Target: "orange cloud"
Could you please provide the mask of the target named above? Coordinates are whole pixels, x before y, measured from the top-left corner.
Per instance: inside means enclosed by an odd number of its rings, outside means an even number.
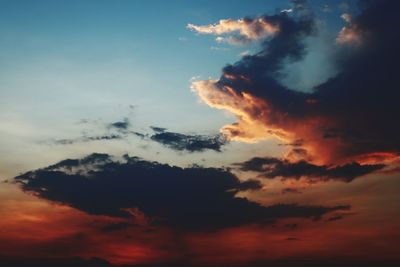
[[[341,143],[337,140],[324,140],[315,130],[315,126],[322,123],[323,120],[326,126],[329,122],[324,118],[320,117],[316,115],[298,120],[277,109],[266,100],[252,95],[245,92],[237,92],[229,86],[218,84],[218,80],[208,80],[204,81],[196,81],[192,82],[192,88],[198,95],[203,102],[212,107],[228,111],[235,115],[238,122],[223,126],[220,131],[230,140],[253,143],[270,138],[277,138],[287,143],[293,143],[299,140],[303,140],[303,148],[307,150],[307,159],[313,159],[318,163],[325,163],[331,161],[339,155]],[[329,144],[329,147],[320,146],[321,143]],[[333,151],[331,147],[337,147],[338,152]],[[304,105],[308,105],[308,100],[306,100]]]
[[[352,17],[349,13],[345,13],[340,17],[348,23],[348,25],[342,28],[338,35],[335,41],[339,44],[360,44],[361,42],[361,34],[358,28],[357,29],[357,25],[352,22]]]
[[[207,80],[203,81],[193,81],[191,87],[207,105],[219,109],[226,110],[235,115],[239,122],[224,126],[220,131],[230,140],[252,143],[272,137],[276,137],[285,141],[289,141],[292,139],[290,134],[281,127],[272,123],[260,123],[267,121],[273,111],[268,105],[266,101],[253,96],[251,94],[244,92],[239,93],[230,87],[228,86],[220,86],[217,84],[217,80]],[[233,75],[230,79],[237,79]],[[279,116],[279,114],[274,114],[275,116]]]
[[[305,160],[320,164],[342,164],[351,161],[356,161],[362,164],[389,163],[399,158],[398,154],[394,152],[385,152],[359,153],[352,150],[352,143],[345,142],[340,138],[331,138],[325,133],[325,129],[334,128],[341,124],[341,121],[334,117],[319,115],[317,111],[321,108],[319,102],[314,100],[310,106],[310,99],[305,99],[303,103],[305,108],[309,108],[309,113],[305,116],[297,117],[284,112],[274,106],[265,99],[254,96],[247,92],[238,92],[226,85],[221,84],[216,80],[207,80],[203,81],[193,81],[191,88],[200,98],[205,103],[211,107],[227,111],[233,114],[237,119],[236,123],[223,126],[220,130],[229,140],[253,143],[270,138],[277,138],[286,143],[295,143],[301,140],[302,154],[288,152],[287,159]],[[231,73],[229,79],[234,80],[240,79],[240,77],[234,77]],[[319,129],[319,125],[324,125],[324,129]]]
[[[280,78],[285,75],[285,66],[289,63],[302,60],[307,52],[308,46],[305,40],[314,34],[315,19],[311,17],[294,17],[283,14],[267,17],[276,24],[279,29],[268,42],[263,43],[259,52],[252,55],[248,55],[233,64],[224,67],[220,78],[216,80],[196,81],[192,82],[192,88],[199,96],[202,101],[212,107],[228,111],[236,117],[238,122],[221,127],[221,131],[231,140],[247,142],[257,142],[266,138],[275,137],[288,143],[299,143],[303,150],[300,154],[288,153],[291,159],[311,161],[316,164],[331,165],[339,165],[355,161],[359,163],[390,163],[399,156],[400,130],[397,121],[399,112],[397,83],[398,45],[399,40],[397,32],[387,30],[397,18],[396,14],[387,14],[387,10],[396,10],[390,7],[394,3],[390,1],[365,8],[361,14],[354,18],[347,14],[342,16],[348,24],[342,31],[336,41],[340,43],[359,43],[363,37],[363,49],[341,50],[332,41],[331,48],[335,55],[335,63],[338,70],[337,74],[306,93],[285,86]],[[218,32],[210,29],[210,33]]]
[[[220,20],[218,23],[201,26],[190,24],[187,25],[187,28],[195,31],[202,34],[208,34],[217,35],[216,41],[221,42],[226,42],[234,44],[236,43],[240,43],[244,41],[258,40],[272,34],[276,33],[279,29],[278,27],[267,20],[261,17],[262,18],[248,19],[238,19],[240,20],[226,19]],[[234,36],[224,37],[220,36],[226,34],[230,34],[233,33],[238,33],[239,38]]]

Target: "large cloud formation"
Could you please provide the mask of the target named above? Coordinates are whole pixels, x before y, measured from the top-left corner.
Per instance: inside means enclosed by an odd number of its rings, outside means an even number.
[[[273,136],[290,143],[300,142],[302,147],[307,153],[308,160],[321,164],[341,164],[354,161],[361,163],[387,162],[399,157],[400,148],[400,125],[397,120],[400,112],[398,83],[398,64],[400,60],[400,32],[392,28],[398,24],[397,12],[400,7],[399,1],[363,1],[360,14],[352,18],[345,16],[349,24],[340,32],[337,40],[332,40],[332,48],[336,52],[335,62],[338,72],[336,76],[314,88],[308,93],[296,91],[283,85],[280,80],[284,66],[289,63],[301,60],[307,52],[304,40],[315,33],[314,20],[311,15],[301,15],[284,12],[271,16],[263,16],[262,20],[267,22],[278,30],[264,40],[261,51],[253,55],[247,55],[234,64],[224,67],[222,76],[217,80],[194,81],[192,87],[204,102],[213,107],[230,111],[237,117],[237,123],[225,126],[220,130],[231,140],[253,142]]]
[[[45,168],[23,174],[15,178],[26,192],[33,192],[36,196],[59,203],[65,204],[93,215],[106,215],[127,218],[144,215],[152,224],[165,225],[182,229],[216,229],[254,223],[267,223],[280,218],[296,217],[311,218],[318,218],[329,212],[349,209],[349,206],[336,206],[332,207],[316,206],[304,206],[293,204],[277,204],[266,207],[258,203],[235,196],[239,191],[260,189],[261,185],[258,181],[250,180],[242,182],[234,175],[228,171],[223,169],[195,167],[183,168],[147,161],[134,157],[125,156],[123,161],[113,161],[108,154],[93,154],[81,159],[69,159]]]

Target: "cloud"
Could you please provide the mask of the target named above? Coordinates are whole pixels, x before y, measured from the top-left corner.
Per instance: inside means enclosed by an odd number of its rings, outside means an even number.
[[[123,136],[116,134],[109,134],[109,135],[89,136],[84,136],[76,138],[64,139],[56,139],[51,141],[51,143],[59,145],[69,145],[77,143],[82,143],[96,141],[102,141],[107,140],[105,141],[114,140],[119,140],[124,138]]]
[[[220,134],[210,135],[186,134],[169,131],[165,128],[154,126],[149,127],[154,132],[151,134],[131,130],[131,124],[128,118],[124,118],[123,120],[105,124],[102,124],[105,133],[102,135],[89,135],[85,132],[82,136],[73,138],[57,139],[50,140],[45,142],[49,144],[66,145],[71,145],[77,143],[83,143],[95,141],[123,140],[127,139],[131,136],[136,136],[143,140],[148,141],[150,140],[161,144],[171,149],[179,151],[198,152],[202,152],[206,150],[213,150],[219,152],[221,151],[222,146],[226,145],[228,142],[224,135]]]
[[[192,24],[188,24],[187,28],[197,32],[201,34],[209,34],[216,35],[216,42],[227,42],[233,44],[241,44],[256,40],[259,40],[273,34],[279,30],[273,19],[271,19],[268,17],[253,18],[255,19],[246,18],[237,20],[229,19],[224,19],[215,24],[200,26]],[[229,36],[223,36],[229,34],[233,34]]]
[[[318,218],[330,212],[349,209],[349,206],[335,206],[331,207],[317,206],[303,206],[295,204],[276,204],[267,207],[244,198],[236,197],[237,193],[244,190],[255,190],[261,187],[259,183],[251,180],[242,182],[234,175],[227,170],[215,168],[203,168],[199,167],[183,168],[148,161],[135,157],[124,156],[124,161],[114,161],[108,154],[93,154],[81,159],[68,159],[48,167],[25,173],[15,178],[25,192],[33,192],[35,196],[62,204],[70,206],[93,215],[104,215],[125,218],[145,217],[150,224],[163,225],[184,229],[214,229],[256,223],[267,223],[277,219],[293,217]]]
[[[358,28],[357,24],[353,23],[352,20],[353,20],[351,14],[347,13],[341,14],[341,18],[348,23],[348,25],[342,28],[338,35],[337,39],[336,37],[336,42],[340,44],[357,44],[357,45],[361,44],[361,36],[362,34]]]
[[[111,123],[101,123],[101,127],[104,128],[105,133],[97,135],[90,135],[86,133],[82,134],[82,136],[73,138],[56,139],[50,140],[43,142],[48,144],[67,145],[71,145],[77,143],[83,143],[95,141],[101,141],[118,140],[125,139],[128,134],[133,134],[141,137],[141,134],[139,133],[129,131],[130,126],[130,122],[128,118],[123,118],[123,120]],[[99,123],[95,121],[93,122],[86,119],[82,119],[79,123],[90,124],[92,123],[97,124]]]
[[[221,147],[227,143],[226,139],[223,135],[219,134],[211,136],[201,135],[189,135],[185,134],[166,131],[166,128],[152,127],[154,134],[150,136],[150,139],[163,145],[174,150],[182,151],[197,152],[201,152],[205,150],[213,150],[219,152],[221,151]]]
[[[234,64],[224,67],[220,79],[192,82],[192,88],[206,104],[212,107],[229,111],[236,116],[238,122],[222,127],[221,131],[231,140],[254,142],[272,137],[276,137],[288,143],[302,139],[302,148],[307,151],[310,160],[317,164],[343,164],[355,161],[361,164],[372,161],[377,154],[386,156],[378,162],[387,162],[399,157],[400,147],[400,125],[398,121],[400,92],[398,88],[398,62],[400,62],[400,33],[392,30],[397,21],[397,11],[400,5],[397,1],[368,1],[370,5],[365,4],[359,15],[352,18],[351,24],[361,35],[362,42],[357,46],[340,46],[333,39],[331,45],[338,74],[314,88],[310,88],[309,92],[300,92],[285,86],[279,81],[284,75],[283,70],[286,65],[303,59],[307,51],[305,40],[315,33],[314,20],[312,16],[292,16],[286,13],[270,16],[279,29],[270,39],[265,40],[260,51],[253,55],[247,55]]]
[[[290,162],[290,160],[267,157],[263,158],[255,157],[243,163],[235,163],[243,171],[252,171],[259,172],[263,176],[270,179],[278,177],[285,179],[297,179],[304,178],[310,182],[314,182],[334,180],[346,182],[350,182],[356,178],[372,173],[385,167],[385,165],[381,164],[370,165],[366,164],[362,165],[355,162],[337,166],[315,165],[311,163],[304,161]],[[294,192],[292,189],[288,188],[284,189],[283,193]]]
[[[327,221],[335,221],[343,219],[343,216],[341,215],[337,215],[333,216],[327,219]]]
[[[300,194],[302,193],[299,189],[293,188],[285,188],[283,189],[282,190],[282,194],[292,193],[296,194]]]
[[[122,130],[123,131],[128,130],[128,129],[130,126],[130,122],[128,118],[125,118],[121,121],[119,121],[112,123],[109,124],[109,128],[114,128],[118,130]]]
[[[159,133],[160,132],[164,132],[168,129],[165,128],[154,126],[149,127],[155,132]]]

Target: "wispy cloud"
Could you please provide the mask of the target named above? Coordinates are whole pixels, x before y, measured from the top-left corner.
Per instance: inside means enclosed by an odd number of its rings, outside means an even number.
[[[220,20],[219,23],[200,26],[192,24],[188,24],[187,28],[201,34],[207,34],[216,35],[216,42],[225,42],[233,44],[240,44],[264,38],[277,32],[279,29],[272,18],[270,19],[266,17],[260,17],[254,19],[246,18],[237,20],[229,19]]]
[[[221,151],[221,147],[228,142],[224,136],[220,134],[215,135],[211,136],[203,135],[191,135],[167,131],[165,128],[153,127],[152,129],[156,132],[150,136],[150,139],[163,145],[174,150],[182,151],[197,152],[201,152],[205,150],[213,150],[219,152]]]

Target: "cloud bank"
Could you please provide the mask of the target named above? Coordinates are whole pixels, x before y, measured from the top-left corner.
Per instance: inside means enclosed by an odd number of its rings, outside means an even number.
[[[309,218],[318,218],[328,213],[339,210],[348,210],[350,206],[335,206],[331,207],[317,206],[305,206],[294,204],[278,204],[267,206],[236,196],[238,192],[246,190],[257,190],[261,188],[260,182],[255,180],[240,181],[235,175],[224,169],[195,167],[183,168],[148,161],[135,157],[124,156],[124,161],[113,161],[108,154],[93,154],[81,159],[68,159],[45,168],[25,173],[15,178],[24,191],[33,193],[38,197],[70,206],[90,214],[127,218],[146,217],[149,223],[155,225],[166,225],[173,228],[202,230],[215,229],[250,224],[260,224],[269,223],[277,219],[294,217]]]

